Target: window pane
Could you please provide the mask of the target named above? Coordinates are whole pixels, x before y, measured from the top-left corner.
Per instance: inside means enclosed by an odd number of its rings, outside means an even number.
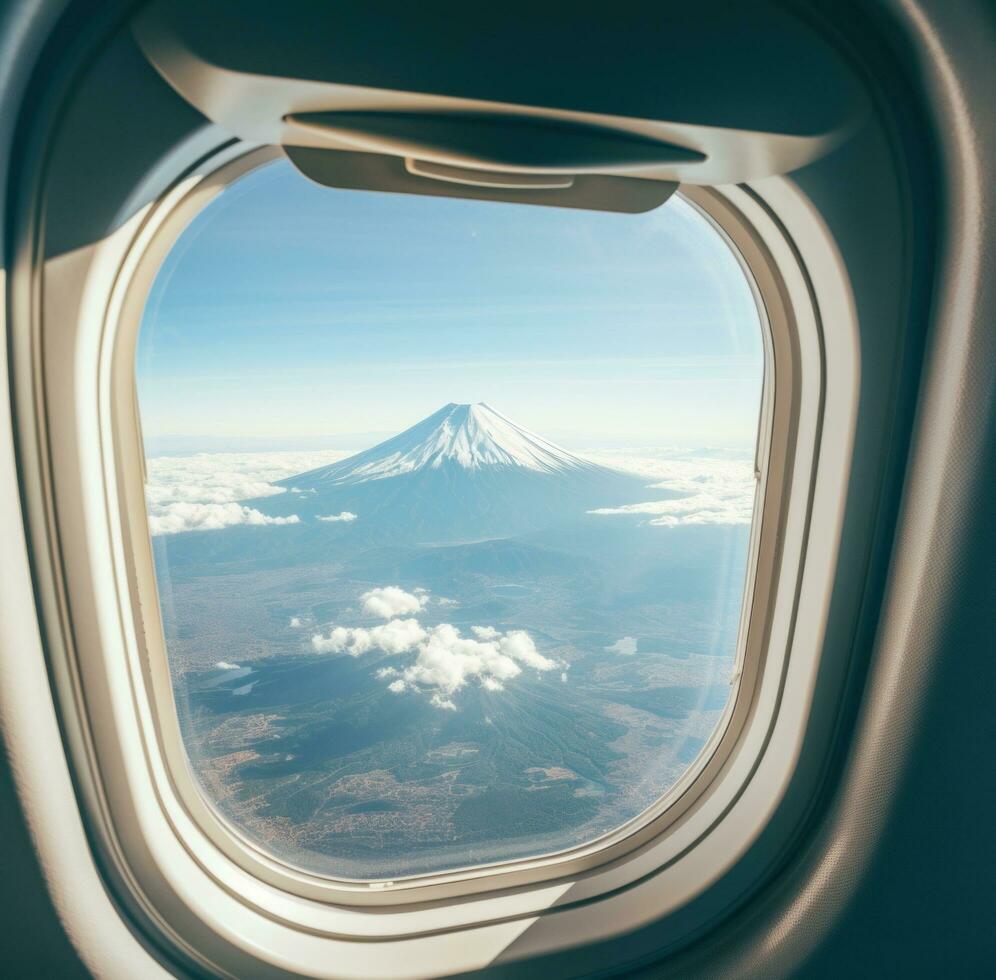
[[[698,757],[730,700],[755,488],[753,462],[763,371],[760,319],[745,274],[720,235],[691,205],[677,198],[647,215],[626,215],[322,188],[280,161],[232,184],[192,222],[161,266],[144,313],[136,366],[149,472],[147,500],[170,671],[185,749],[204,796],[240,831],[278,857],[314,872],[352,879],[388,879],[553,852],[591,841],[638,816],[665,793]]]

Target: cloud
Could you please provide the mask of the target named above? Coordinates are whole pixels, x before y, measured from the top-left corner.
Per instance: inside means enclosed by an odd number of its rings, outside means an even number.
[[[499,640],[499,648],[503,654],[538,670],[544,671],[549,670],[556,666],[555,662],[539,654],[531,638],[523,631],[511,631]]]
[[[222,670],[240,670],[241,666],[238,664],[232,663],[225,661],[220,661],[215,664],[215,668]]]
[[[642,514],[655,516],[647,523],[654,526],[711,525],[750,525],[753,507],[742,501],[725,499],[703,494],[697,496],[674,500],[652,501],[613,508],[604,508],[593,510],[587,513],[602,515]]]
[[[318,515],[317,520],[325,522],[351,522],[357,519],[357,514],[348,511],[344,511],[338,514],[324,516]]]
[[[396,619],[372,628],[333,627],[327,635],[316,634],[311,637],[312,648],[317,652],[326,653],[346,653],[351,656],[359,656],[373,649],[378,649],[390,654],[400,654],[410,651],[428,635],[415,619]]]
[[[373,628],[334,625],[325,633],[315,633],[311,639],[312,649],[320,653],[344,654],[357,657],[374,650],[396,656],[414,653],[416,658],[405,666],[383,666],[376,671],[376,679],[388,681],[387,689],[393,693],[429,693],[432,705],[447,710],[455,710],[454,694],[473,681],[488,691],[499,692],[526,667],[543,672],[554,669],[558,663],[540,653],[529,635],[520,629],[503,632],[491,626],[471,627],[472,636],[464,636],[457,627],[447,623],[426,627],[413,618],[393,618]],[[364,609],[376,615],[381,603],[416,611],[429,602],[429,594],[413,595],[393,586],[364,593]]]
[[[682,495],[674,499],[648,501],[615,507],[601,508],[588,512],[597,515],[648,515],[651,519],[646,523],[657,526],[718,525],[749,525],[752,519],[756,486],[752,461],[748,459],[706,458],[646,458],[603,453],[586,455],[599,461],[657,481],[649,485],[649,489],[661,489]]]
[[[627,656],[631,656],[637,653],[638,642],[636,638],[628,636],[624,636],[611,645],[605,647],[605,651]]]
[[[564,672],[561,672],[560,677],[562,683],[567,683],[568,679],[568,675],[566,671],[562,671]]]
[[[301,628],[304,625],[300,617],[295,616],[290,618],[289,627],[293,629]]]
[[[408,689],[417,691],[428,689],[434,692],[432,703],[439,707],[449,707],[440,702],[440,698],[449,698],[471,681],[476,681],[485,689],[497,692],[503,690],[506,683],[519,676],[524,665],[543,672],[557,667],[556,662],[540,654],[527,634],[521,631],[513,631],[489,640],[481,640],[462,636],[457,628],[449,624],[441,624],[428,630],[426,639],[417,644],[417,656],[414,662],[399,672]]]
[[[258,524],[297,523],[297,518],[269,519],[254,507],[206,509],[204,505],[230,505],[285,493],[286,488],[274,486],[274,482],[344,458],[350,454],[344,451],[239,453],[208,453],[179,457],[154,457],[147,460],[146,496],[151,530],[154,535],[176,533],[191,530],[216,530],[236,524]]]
[[[253,508],[235,503],[172,503],[160,508],[158,513],[150,514],[149,519],[150,532],[154,536],[194,531],[215,530],[237,525],[283,525],[299,523],[299,516],[274,517],[268,516]]]
[[[375,616],[386,619],[401,615],[418,612],[428,603],[428,597],[426,593],[415,595],[395,586],[389,586],[381,588],[375,588],[361,595],[362,609],[368,615]]]

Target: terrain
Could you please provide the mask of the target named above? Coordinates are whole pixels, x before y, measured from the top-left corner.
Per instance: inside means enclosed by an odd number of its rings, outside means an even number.
[[[750,531],[744,522],[658,526],[625,506],[681,497],[641,476],[591,462],[523,429],[488,406],[448,405],[400,435],[355,456],[281,480],[272,494],[242,502],[267,518],[297,521],[267,526],[242,525],[154,537],[161,602],[179,715],[192,766],[207,795],[226,818],[280,857],[310,870],[346,878],[384,879],[541,853],[588,841],[639,815],[676,781],[707,743],[728,702]]]

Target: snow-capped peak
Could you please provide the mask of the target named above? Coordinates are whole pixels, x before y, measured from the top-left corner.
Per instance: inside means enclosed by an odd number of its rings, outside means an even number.
[[[601,469],[512,421],[481,401],[474,404],[449,404],[400,434],[341,462],[306,475],[314,482],[339,485],[388,478],[427,468],[437,469],[452,463],[469,470],[490,466],[514,466],[545,473]]]

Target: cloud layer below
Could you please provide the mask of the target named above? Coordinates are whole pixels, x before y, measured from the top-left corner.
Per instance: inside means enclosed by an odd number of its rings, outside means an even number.
[[[313,452],[238,453],[207,453],[181,457],[155,457],[147,460],[148,483],[146,489],[150,528],[152,535],[171,534],[195,530],[215,530],[236,525],[271,525],[297,523],[298,517],[270,518],[250,506],[240,505],[242,501],[285,493],[285,488],[274,486],[274,482],[349,456],[347,451],[328,450]]]
[[[173,503],[160,514],[149,514],[149,530],[153,536],[200,530],[216,530],[235,525],[282,525],[299,523],[299,516],[274,517],[268,516],[253,508],[235,503]]]
[[[194,530],[215,530],[239,524],[256,525],[296,523],[297,517],[271,518],[240,502],[286,493],[286,489],[273,483],[352,455],[349,451],[327,450],[307,452],[233,453],[207,453],[181,457],[157,457],[147,460],[148,479],[147,498],[152,534],[159,535]],[[585,451],[584,456],[592,461],[641,475],[651,486],[681,494],[679,499],[641,502],[591,512],[600,515],[643,515],[651,525],[743,525],[751,522],[755,487],[751,460],[724,455],[703,456],[681,451]],[[319,517],[320,521],[349,523],[358,515],[345,511]]]
[[[683,495],[674,499],[640,502],[623,506],[597,509],[589,512],[598,515],[644,515],[650,518],[648,524],[658,526],[715,525],[749,525],[752,519],[756,484],[751,459],[701,457],[697,458],[649,457],[620,453],[602,452],[584,454],[589,458],[602,464],[629,471],[653,481],[649,487],[671,491]]]

